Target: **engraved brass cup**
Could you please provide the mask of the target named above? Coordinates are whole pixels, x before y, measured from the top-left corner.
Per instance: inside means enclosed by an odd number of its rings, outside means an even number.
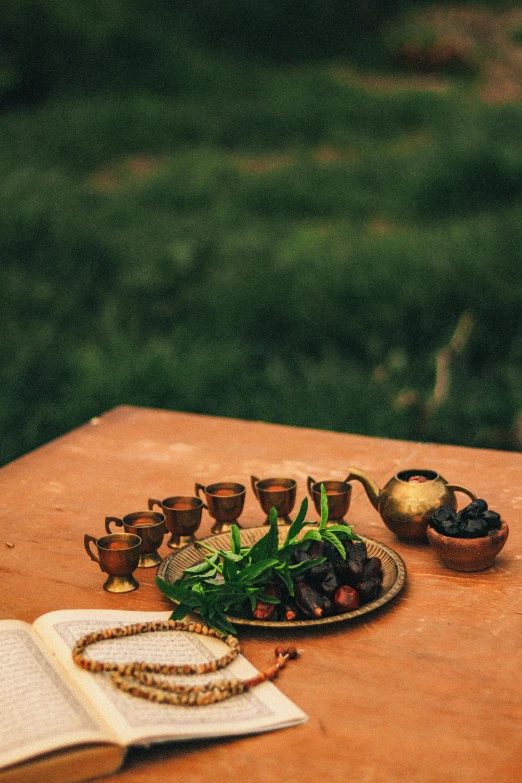
[[[133,576],[139,562],[142,540],[140,536],[125,533],[107,535],[97,538],[85,533],[84,540],[84,546],[90,558],[99,564],[101,570],[110,575],[102,587],[108,592],[121,593],[129,592],[138,588],[139,584]],[[89,546],[91,542],[95,544],[98,552],[97,557]]]
[[[195,492],[199,496],[200,490],[204,492],[208,510],[211,517],[215,519],[215,522],[211,529],[213,534],[228,532],[233,524],[239,525],[238,519],[243,510],[246,492],[246,488],[241,484],[234,482],[217,482],[206,486],[198,483],[195,484]]]
[[[269,524],[269,513],[272,507],[276,508],[278,519],[277,518],[278,525],[291,524],[292,521],[289,515],[294,507],[296,499],[296,492],[297,484],[295,480],[287,478],[269,478],[261,480],[254,476],[251,476],[251,482],[253,491],[267,517],[264,524]]]
[[[346,481],[327,480],[317,482],[309,475],[307,481],[308,492],[313,501],[317,513],[321,516],[321,484],[324,484],[326,493],[328,509],[328,519],[327,524],[340,524],[345,523],[344,517],[348,511],[351,499],[352,486]]]
[[[201,523],[202,509],[207,508],[199,497],[185,496],[171,496],[161,501],[153,498],[148,499],[148,508],[152,509],[155,505],[160,507],[165,517],[165,526],[170,535],[167,545],[172,549],[177,550],[195,541],[195,534]]]
[[[122,527],[126,533],[137,535],[142,539],[142,544],[138,567],[145,568],[158,566],[162,559],[157,550],[162,542],[166,531],[165,526],[165,515],[158,512],[148,511],[135,512],[128,514],[121,519],[116,517],[105,517],[105,528],[108,535],[113,533],[110,527],[112,522],[117,527]]]

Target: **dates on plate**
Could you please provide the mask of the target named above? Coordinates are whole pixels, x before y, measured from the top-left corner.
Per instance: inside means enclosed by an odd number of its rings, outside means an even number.
[[[316,619],[355,610],[362,605],[375,599],[382,589],[383,575],[382,562],[379,557],[369,557],[365,542],[347,539],[342,542],[347,556],[344,560],[336,548],[327,541],[323,542],[312,541],[302,548],[298,546],[293,555],[293,562],[297,564],[312,559],[326,557],[324,562],[308,569],[294,585],[294,597],[285,598],[279,610],[279,620]]]

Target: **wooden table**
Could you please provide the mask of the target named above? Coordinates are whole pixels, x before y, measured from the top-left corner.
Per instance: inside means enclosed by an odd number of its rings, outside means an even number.
[[[350,464],[366,470],[380,485],[402,468],[429,468],[439,471],[448,481],[463,484],[487,500],[510,524],[509,540],[491,570],[473,574],[452,572],[439,563],[428,545],[401,544],[382,522],[356,482],[349,517],[357,532],[389,545],[403,557],[408,570],[407,585],[397,599],[375,615],[318,632],[284,634],[303,651],[300,660],[285,670],[277,685],[309,715],[309,722],[291,729],[252,737],[132,751],[123,771],[109,780],[120,783],[178,780],[187,783],[228,783],[232,779],[261,783],[414,783],[511,783],[522,779],[522,460],[520,454],[406,442],[121,406],[0,470],[2,576],[0,617],[33,621],[42,613],[63,608],[108,608],[162,610],[171,607],[154,586],[152,569],[140,572],[140,590],[121,596],[102,591],[103,576],[83,550],[83,533],[102,535],[105,515],[120,515],[145,508],[147,498],[193,493],[195,481],[237,480],[249,486],[250,476],[288,475],[298,480],[298,503],[305,495],[306,477],[345,479]],[[246,657],[261,669],[271,660],[278,634],[241,629],[239,633]],[[250,488],[241,520],[244,526],[257,526],[264,518]],[[206,512],[199,535],[209,535],[211,521]]]

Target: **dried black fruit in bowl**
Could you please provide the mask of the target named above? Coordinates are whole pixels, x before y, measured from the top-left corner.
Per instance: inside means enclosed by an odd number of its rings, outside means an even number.
[[[313,540],[314,541],[310,541],[308,548],[308,554],[310,558],[315,559],[322,557],[325,553],[325,542],[321,541],[317,541]]]
[[[487,523],[482,519],[478,519],[468,518],[460,528],[460,536],[464,538],[476,538],[486,536],[488,530]]]
[[[339,562],[345,562],[345,561],[334,545],[327,541],[326,541],[324,545],[323,555],[328,559],[328,561],[335,565]]]
[[[435,523],[434,526],[438,523],[442,523],[446,521],[455,521],[456,513],[454,509],[447,505],[443,505],[436,509],[432,517],[432,521]]]
[[[481,518],[488,509],[488,505],[485,500],[478,498],[470,503],[465,509],[467,518],[470,519],[477,519]]]
[[[324,562],[312,567],[309,571],[310,580],[319,584],[323,582],[323,580],[327,579],[331,571],[333,574],[333,568],[329,562],[327,561]]]
[[[298,616],[299,610],[295,603],[292,599],[288,597],[283,601],[282,606],[282,619],[287,621],[291,621],[295,620]]]
[[[330,615],[334,613],[336,608],[333,601],[330,597],[326,596],[322,599],[322,604],[324,616]]]
[[[446,505],[439,507],[432,516],[430,524],[437,532],[444,536],[462,538],[481,538],[501,528],[501,519],[499,514],[488,509],[488,503],[483,499],[477,498],[457,513],[450,507]]]
[[[367,554],[366,544],[363,542],[347,539],[344,543],[346,554],[349,560],[363,564],[366,562]]]
[[[437,531],[444,535],[455,537],[459,536],[459,531],[460,527],[458,523],[454,520],[446,520],[436,527]]]
[[[500,515],[496,512],[489,510],[483,513],[483,518],[486,522],[488,526],[488,530],[496,530],[500,529],[501,525],[501,520]]]

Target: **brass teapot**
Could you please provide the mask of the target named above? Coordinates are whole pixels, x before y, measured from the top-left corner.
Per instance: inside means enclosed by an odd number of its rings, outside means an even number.
[[[473,501],[477,497],[463,486],[448,483],[442,476],[431,470],[415,469],[401,470],[380,490],[370,477],[357,468],[350,467],[346,481],[358,480],[363,484],[369,499],[381,516],[386,526],[400,539],[406,541],[426,541],[426,529],[430,519],[436,509],[442,505],[448,505],[456,510],[457,506],[455,491],[464,492]]]

